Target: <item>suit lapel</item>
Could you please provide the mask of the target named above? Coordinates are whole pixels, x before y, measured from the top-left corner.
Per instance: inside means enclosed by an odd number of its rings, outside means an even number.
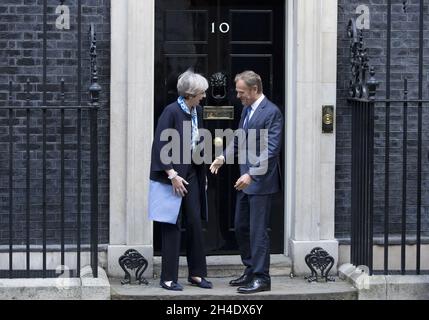
[[[247,126],[247,128],[248,128],[252,127],[253,123],[255,123],[257,119],[261,116],[262,112],[265,107],[267,103],[267,98],[265,97],[260,104],[252,116]]]

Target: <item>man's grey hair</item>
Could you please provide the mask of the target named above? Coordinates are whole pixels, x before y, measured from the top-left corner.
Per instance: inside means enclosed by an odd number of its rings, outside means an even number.
[[[187,71],[180,75],[178,79],[177,88],[178,94],[186,98],[190,96],[195,96],[207,90],[209,86],[206,78],[199,74],[195,73],[191,70],[187,70]]]
[[[257,91],[258,93],[262,93],[263,91],[263,87],[261,78],[258,74],[253,71],[248,70],[241,73],[237,74],[235,78],[235,82],[236,82],[240,80],[244,81],[247,87],[251,88],[251,87],[255,86],[257,87]]]

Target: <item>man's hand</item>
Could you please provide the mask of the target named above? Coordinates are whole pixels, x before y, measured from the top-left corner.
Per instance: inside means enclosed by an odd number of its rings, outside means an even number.
[[[247,188],[252,182],[252,180],[249,174],[246,173],[238,179],[234,186],[235,189],[236,187],[236,190],[241,191]]]
[[[211,173],[213,174],[217,174],[219,169],[224,163],[225,162],[225,158],[223,156],[219,156],[218,158],[217,156],[211,165],[210,168]]]
[[[181,177],[177,175],[176,177],[175,177],[171,180],[173,188],[173,193],[176,194],[181,195],[179,196],[184,197],[188,192],[184,185],[184,184],[189,185],[189,184],[186,180]]]

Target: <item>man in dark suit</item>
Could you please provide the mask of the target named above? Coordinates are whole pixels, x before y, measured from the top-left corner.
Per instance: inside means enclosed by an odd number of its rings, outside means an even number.
[[[240,132],[244,135],[246,139],[240,139],[236,136],[234,143],[228,146],[222,155],[215,159],[209,169],[216,175],[219,169],[232,154],[239,157],[240,171],[241,177],[236,181],[235,186],[237,193],[237,202],[235,214],[235,230],[242,261],[246,268],[242,276],[229,282],[231,286],[238,286],[238,293],[252,293],[271,290],[271,282],[269,273],[270,253],[269,236],[267,230],[269,223],[272,195],[281,190],[280,157],[282,142],[283,122],[283,116],[279,108],[264,96],[260,76],[252,71],[246,71],[237,75],[235,79],[237,95],[244,107],[239,125]],[[245,155],[240,154],[244,149]],[[257,156],[255,161],[255,150]]]

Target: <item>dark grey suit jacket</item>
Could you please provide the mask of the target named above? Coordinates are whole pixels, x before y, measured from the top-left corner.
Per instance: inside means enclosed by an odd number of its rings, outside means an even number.
[[[252,116],[246,127],[247,128],[235,137],[234,144],[231,143],[225,150],[224,155],[226,159],[233,152],[240,162],[240,157],[246,157],[241,159],[240,170],[241,175],[249,173],[253,181],[249,187],[243,190],[244,193],[251,195],[262,195],[273,194],[279,192],[282,184],[281,179],[280,154],[282,145],[283,129],[284,122],[282,113],[276,105],[265,97]],[[246,109],[244,107],[239,125],[239,129],[243,129],[243,125],[246,115]],[[264,137],[263,130],[263,128],[267,133]],[[252,154],[257,156],[255,158]]]

